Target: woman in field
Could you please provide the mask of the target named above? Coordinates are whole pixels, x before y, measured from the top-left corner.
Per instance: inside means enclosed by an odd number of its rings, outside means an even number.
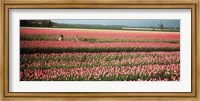
[[[62,41],[63,41],[64,36],[61,34],[59,35],[59,39],[57,40]]]
[[[79,40],[78,36],[76,36],[75,41],[76,42],[80,41]]]

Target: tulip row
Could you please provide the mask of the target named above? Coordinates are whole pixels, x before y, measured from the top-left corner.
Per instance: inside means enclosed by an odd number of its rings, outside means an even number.
[[[73,40],[78,36],[80,40],[85,41],[89,41],[90,43],[90,39],[91,39],[96,42],[137,42],[162,42],[179,43],[180,39],[180,35],[179,32],[146,32],[128,31],[124,31],[116,30],[118,31],[112,30],[89,30],[71,29],[49,29],[25,28],[21,28],[20,31],[20,39],[23,40],[58,40],[59,35],[61,34],[64,36],[64,40],[70,41]]]
[[[178,48],[180,47],[180,44],[178,43],[164,43],[148,42],[112,42],[98,43],[82,42],[66,41],[20,41],[20,46],[21,48],[28,47],[32,47],[30,48],[36,47],[40,47],[44,48],[47,47],[45,48],[56,47],[64,48],[71,47],[78,48],[82,47],[95,48],[107,48],[122,47],[122,48],[129,47],[142,47],[153,48],[158,47],[162,48],[166,47],[171,48],[169,47]]]
[[[29,69],[25,69],[22,71],[20,71],[20,80],[23,81],[179,81],[180,79],[180,68],[179,70],[180,65],[179,64],[161,65],[155,64],[157,65],[153,65],[149,64],[151,65],[142,65],[136,66],[130,67],[132,66],[127,66],[117,67],[107,66],[92,68],[60,68],[40,69],[33,69],[35,70]]]
[[[50,54],[40,54],[42,53],[34,54],[24,54],[20,55],[20,73],[21,73],[20,77],[22,81],[27,80],[59,80],[86,81],[100,80],[111,81],[109,80],[116,81],[136,81],[141,80],[154,81],[167,80],[165,81],[172,80],[180,80],[180,52],[124,52],[120,53],[114,52],[112,53],[66,53],[58,54],[54,53]]]
[[[101,38],[85,37],[81,37],[81,35],[79,35],[79,41],[88,42],[101,42],[99,43],[108,42],[155,42],[176,43],[180,43],[180,40],[176,39],[160,39],[144,37],[142,39],[142,37],[140,38],[131,36],[134,38],[128,39],[130,38],[125,38],[123,39],[119,37],[120,38]],[[21,34],[20,36],[20,40],[25,41],[58,41],[59,35],[55,35],[39,34]],[[63,41],[74,41],[75,39],[75,37],[70,37],[64,36],[63,39]]]
[[[96,43],[82,42],[64,41],[20,41],[20,50],[22,54],[35,53],[51,53],[55,52],[55,53],[74,52],[142,52],[161,51],[180,51],[180,44],[170,43],[164,43],[146,42],[121,42],[103,43]]]

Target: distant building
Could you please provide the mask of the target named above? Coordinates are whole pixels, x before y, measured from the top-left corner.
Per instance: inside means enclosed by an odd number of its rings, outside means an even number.
[[[153,30],[155,28],[140,28],[128,27],[122,27],[122,29],[126,29],[135,30]]]

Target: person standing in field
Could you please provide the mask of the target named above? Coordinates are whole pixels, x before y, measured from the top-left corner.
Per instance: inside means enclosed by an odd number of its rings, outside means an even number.
[[[57,40],[62,41],[63,41],[64,36],[61,34],[59,35],[59,39]]]
[[[79,40],[78,36],[76,36],[75,41],[76,42],[80,41]]]

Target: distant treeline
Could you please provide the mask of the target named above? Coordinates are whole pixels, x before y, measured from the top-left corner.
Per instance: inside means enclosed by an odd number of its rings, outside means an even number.
[[[123,26],[117,25],[100,25],[86,24],[62,24],[54,23],[53,27],[58,28],[74,28],[89,29],[122,29]]]
[[[176,27],[165,27],[162,29],[161,29],[158,27],[151,26],[149,27],[132,27],[128,26],[116,25],[94,25],[90,24],[92,25],[86,24],[62,24],[54,23],[53,26],[55,28],[70,28],[85,29],[100,29],[115,30],[128,30],[132,31],[130,30],[139,31],[155,31],[170,32],[179,32],[180,30],[180,28],[178,27],[174,28]]]
[[[50,20],[20,20],[20,26],[23,27],[53,27],[53,22]]]
[[[116,25],[102,25],[86,24],[67,24],[53,23],[53,27],[56,28],[71,28],[86,29],[101,29],[116,30],[131,30],[146,31],[159,31],[174,32],[178,32],[180,31],[180,27],[167,27],[161,26],[161,29],[160,26],[153,26],[145,27],[133,26],[135,27],[130,26]],[[129,28],[127,29],[124,28]]]
[[[44,27],[61,28],[70,28],[87,29],[100,29],[121,30],[135,30],[144,31],[142,30],[147,31],[161,31],[174,32],[178,32],[180,31],[180,27],[164,27],[164,25],[160,27],[161,26],[154,26],[144,27],[140,27],[136,26],[134,27],[119,25],[102,25],[86,24],[65,24],[52,22],[51,20],[20,20],[20,26],[23,27]]]

